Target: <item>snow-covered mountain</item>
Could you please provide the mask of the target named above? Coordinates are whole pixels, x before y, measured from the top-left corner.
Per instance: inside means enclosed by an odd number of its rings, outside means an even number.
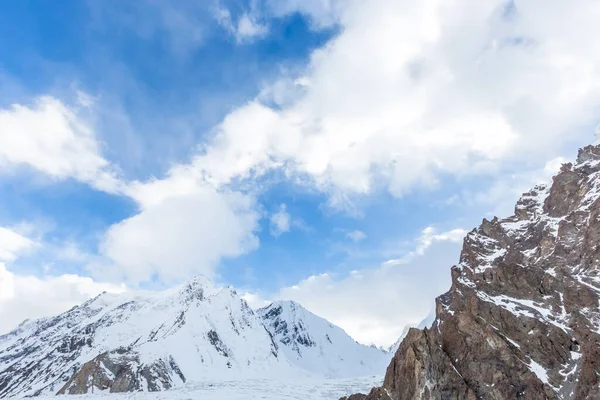
[[[46,393],[80,393],[95,390],[129,391],[134,390],[159,390],[181,385],[188,380],[274,376],[294,373],[285,356],[281,356],[277,346],[259,318],[232,288],[215,289],[206,279],[197,278],[178,288],[164,292],[148,293],[103,294],[58,316],[24,323],[14,331],[0,338],[0,397]]]
[[[292,301],[278,301],[257,311],[265,325],[275,339],[281,352],[295,365],[305,370],[317,373],[329,377],[350,377],[378,374],[384,371],[391,358],[392,354],[380,349],[359,344],[341,329],[328,321],[308,311],[300,305]]]
[[[129,292],[121,294],[102,294],[56,317],[24,322],[16,329],[0,338],[0,398],[62,393],[69,394],[97,392],[158,391],[196,382],[250,379],[293,378],[327,376],[354,376],[370,374],[382,374],[391,355],[357,344],[339,328],[291,303],[279,303],[270,310],[287,305],[286,311],[277,318],[279,326],[288,326],[294,331],[302,327],[299,335],[290,335],[290,342],[299,343],[305,338],[305,347],[285,346],[281,330],[273,330],[264,309],[256,314],[232,288],[215,288],[206,278],[196,278],[180,287],[161,292]]]

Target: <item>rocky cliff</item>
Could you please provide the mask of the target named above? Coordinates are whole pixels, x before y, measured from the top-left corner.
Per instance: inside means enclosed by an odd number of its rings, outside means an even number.
[[[482,224],[466,236],[458,265],[451,268],[452,284],[451,289],[436,300],[436,318],[431,329],[411,329],[400,345],[387,370],[383,387],[374,389],[369,395],[358,395],[355,399],[409,400],[414,399],[600,399],[600,146],[588,146],[580,151],[575,164],[564,164],[550,185],[537,187],[522,196],[515,207],[515,215],[504,219],[483,220]]]

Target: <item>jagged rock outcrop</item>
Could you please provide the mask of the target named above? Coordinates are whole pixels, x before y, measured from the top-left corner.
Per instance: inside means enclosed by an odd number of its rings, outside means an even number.
[[[383,387],[364,398],[370,400],[388,397],[392,400],[443,399],[525,399],[600,399],[600,146],[589,146],[580,150],[576,164],[564,164],[550,186],[538,186],[522,196],[515,209],[515,215],[504,219],[483,220],[482,224],[466,236],[458,265],[451,268],[452,284],[451,289],[436,300],[436,319],[430,329],[411,329],[402,342],[387,370]]]
[[[170,356],[167,361],[160,359],[148,364],[140,363],[140,355],[125,348],[121,348],[114,351],[104,353],[85,363],[73,377],[59,390],[56,394],[85,394],[96,390],[101,392],[106,391],[113,393],[139,391],[159,391],[171,388],[186,381],[185,377],[181,372],[174,359]]]
[[[381,387],[377,387],[372,389],[368,395],[360,393],[349,395],[351,396],[343,397],[339,400],[364,400],[368,399],[375,400],[391,400],[390,396],[386,389]]]

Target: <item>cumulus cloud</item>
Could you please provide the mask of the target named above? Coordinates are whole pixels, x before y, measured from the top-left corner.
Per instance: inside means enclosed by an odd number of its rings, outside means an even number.
[[[139,213],[109,228],[102,238],[100,245],[100,258],[80,252],[75,243],[44,244],[46,255],[53,259],[90,264],[90,271],[96,276],[108,279],[123,279],[137,283],[148,280],[155,276],[166,281],[184,279],[194,274],[213,275],[220,260],[224,257],[234,257],[257,247],[258,240],[253,233],[257,228],[260,215],[252,196],[209,183],[193,170],[183,165],[175,165],[164,179],[152,179],[142,182],[128,182],[117,175],[118,168],[102,156],[101,145],[94,131],[83,116],[80,108],[72,107],[53,97],[39,97],[32,106],[16,104],[7,109],[0,109],[0,172],[11,172],[20,166],[26,166],[55,179],[76,179],[98,190],[130,197],[139,205]],[[33,247],[34,241],[5,228],[0,228],[0,261],[13,261],[17,253]],[[93,108],[93,98],[78,92],[80,107]]]
[[[451,260],[458,260],[462,240],[466,231],[459,229],[438,233],[432,228],[426,228],[415,241],[415,248],[401,265],[397,263],[385,263],[379,267],[354,271],[345,277],[326,273],[311,276],[294,286],[282,288],[274,297],[278,299],[289,299],[297,301],[315,313],[326,318],[343,328],[355,339],[365,344],[389,345],[397,340],[406,325],[415,326],[425,318],[434,308],[434,299],[449,289]],[[252,298],[255,305],[260,303],[256,298]]]
[[[270,234],[276,237],[286,232],[289,232],[291,224],[291,218],[288,212],[285,204],[281,204],[278,211],[270,216]]]
[[[597,117],[594,111],[600,103],[600,73],[595,67],[600,61],[595,40],[582,42],[579,37],[598,37],[589,33],[597,30],[596,17],[600,12],[597,2],[587,1],[575,8],[559,2],[526,2],[507,10],[505,1],[482,2],[475,6],[465,0],[448,7],[442,2],[418,2],[379,0],[371,2],[336,2],[324,12],[341,25],[340,33],[324,46],[313,52],[302,76],[276,81],[254,100],[230,113],[216,129],[214,137],[192,163],[212,181],[226,183],[236,178],[256,177],[274,168],[281,168],[289,175],[301,175],[330,195],[332,204],[342,203],[353,195],[369,194],[384,188],[397,197],[417,188],[431,188],[438,184],[440,177],[500,173],[504,166],[527,160],[543,160],[576,137],[584,141],[587,134],[580,127],[593,124]],[[306,8],[323,9],[323,2],[286,2],[286,10],[309,12]],[[566,34],[552,23],[558,19],[571,24]]]
[[[178,186],[170,179],[137,185],[139,192],[131,195],[137,198],[141,205],[141,209],[139,213],[110,227],[106,233],[101,244],[101,254],[113,262],[116,268],[107,271],[105,266],[95,270],[96,275],[107,272],[132,282],[146,281],[155,276],[165,281],[174,281],[184,279],[195,274],[202,274],[212,277],[219,262],[223,257],[234,257],[253,249],[258,245],[258,239],[253,233],[258,227],[259,216],[253,199],[249,196],[225,190],[218,190],[211,186],[200,183]],[[164,196],[162,189],[165,184],[174,189],[169,196]],[[178,177],[171,177],[177,183]]]
[[[29,167],[56,179],[72,178],[89,184],[98,189],[113,193],[118,192],[120,185],[115,169],[101,154],[101,146],[92,129],[79,114],[77,107],[69,107],[55,97],[39,97],[32,106],[15,104],[8,108],[0,110],[0,171],[8,172],[21,165]]]
[[[19,253],[30,249],[36,245],[36,242],[8,228],[0,227],[0,261],[14,261]]]
[[[121,292],[126,290],[125,285],[116,285],[96,282],[90,278],[74,275],[47,276],[42,278],[29,275],[18,275],[8,270],[5,264],[0,262],[0,334],[6,333],[14,328],[25,319],[34,319],[58,314],[104,291],[113,292]]]
[[[233,207],[230,215],[228,196],[221,191],[239,180],[253,180],[276,168],[292,181],[308,183],[327,193],[333,205],[341,205],[356,195],[367,195],[383,189],[398,197],[417,189],[435,187],[441,179],[479,174],[493,175],[498,183],[491,189],[507,194],[506,166],[542,163],[572,140],[585,142],[585,127],[597,124],[595,111],[600,104],[600,78],[597,27],[600,6],[595,1],[582,1],[576,8],[565,3],[536,0],[506,8],[507,2],[498,0],[477,3],[461,0],[450,6],[438,1],[415,2],[390,0],[317,2],[289,1],[280,2],[279,15],[298,11],[312,17],[315,29],[339,25],[339,33],[321,48],[315,50],[299,76],[284,77],[270,84],[255,98],[227,115],[189,164],[174,167],[166,179],[130,185],[127,193],[140,204],[140,213],[109,229],[103,245],[103,254],[123,266],[126,274],[137,277],[198,271],[212,272],[221,257],[234,256],[252,248],[257,219],[251,207]],[[431,286],[432,271],[422,266],[431,260],[440,263],[447,277],[447,262],[441,258],[445,249],[459,247],[455,239],[464,232],[442,233],[426,230],[412,252],[371,272],[363,271],[341,281],[329,275],[316,276],[297,287],[312,293],[339,286],[341,298],[359,297],[361,283],[379,292],[412,293],[413,287]],[[228,205],[220,211],[231,217],[234,233],[230,242],[228,228],[217,224],[221,233],[197,228],[201,221],[212,219],[189,204],[206,198],[205,210],[213,211],[212,200]],[[346,325],[356,336],[382,342],[395,339],[359,326],[357,320]],[[207,251],[206,257],[196,254],[190,234],[200,239],[210,234],[215,251]],[[368,314],[386,299],[366,303],[363,316],[368,323]],[[557,29],[556,21],[570,21],[569,29]],[[417,317],[408,310],[404,322],[414,316],[417,323],[428,311]],[[408,297],[394,298],[389,303],[413,302]],[[232,32],[240,27],[224,14]],[[180,251],[176,256],[165,250],[164,243]],[[372,326],[382,330],[383,314]],[[403,322],[396,319],[392,329],[402,330]],[[484,203],[485,194],[474,194],[473,198]],[[414,271],[429,271],[417,277],[407,276]],[[335,319],[333,308],[322,313]],[[426,293],[432,299],[442,288]],[[136,252],[126,253],[125,248],[135,248]],[[169,272],[169,262],[176,266]]]
[[[251,206],[232,206],[222,188],[244,180],[251,181],[276,168],[292,180],[309,183],[328,194],[332,205],[343,206],[355,195],[367,195],[381,189],[399,197],[414,189],[434,187],[442,177],[487,174],[502,176],[505,167],[526,160],[542,160],[577,136],[583,138],[586,132],[573,134],[573,128],[595,123],[595,110],[600,103],[600,73],[593,66],[600,62],[594,39],[582,42],[579,37],[599,37],[587,34],[597,28],[598,3],[587,0],[576,8],[558,3],[530,2],[507,9],[504,0],[473,4],[463,0],[451,7],[435,1],[417,3],[401,1],[379,0],[372,2],[281,2],[279,15],[300,11],[315,20],[314,28],[339,25],[339,34],[314,53],[300,75],[271,82],[255,99],[229,113],[190,163],[174,166],[166,179],[130,184],[125,191],[140,204],[140,213],[109,229],[103,244],[103,253],[131,276],[199,272],[211,273],[222,257],[236,256],[255,247],[256,215]],[[189,204],[199,200],[210,213],[214,207],[232,220],[232,232],[224,225],[206,231],[197,227],[211,218]],[[283,211],[270,223],[275,235],[289,230],[290,220]],[[212,245],[205,257],[196,254],[192,239],[182,239],[191,234]],[[432,244],[444,241],[434,235],[427,238],[408,258],[419,256]],[[240,30],[228,11],[221,10],[221,21],[234,32]],[[556,29],[555,19],[573,21],[568,33]],[[168,243],[180,252],[171,257],[161,244]],[[127,253],[125,243],[139,251]],[[404,258],[389,263],[405,263],[411,260]],[[161,217],[162,212],[170,214],[168,221]],[[175,264],[173,269],[157,264]]]

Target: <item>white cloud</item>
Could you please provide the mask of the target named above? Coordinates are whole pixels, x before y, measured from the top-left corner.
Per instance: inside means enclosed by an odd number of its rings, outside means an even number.
[[[129,193],[140,202],[142,209],[138,214],[110,227],[101,244],[101,253],[115,264],[115,268],[97,267],[93,272],[101,277],[105,273],[134,282],[147,281],[154,275],[167,282],[184,279],[195,274],[202,274],[212,277],[220,260],[225,257],[234,257],[258,247],[258,239],[253,233],[258,227],[259,214],[254,201],[250,196],[215,188],[199,182],[192,186],[176,175],[161,181],[153,181],[135,186],[136,193]],[[165,196],[164,187],[169,187],[173,190]]]
[[[265,36],[268,32],[268,27],[265,25],[258,22],[256,13],[244,12],[235,23],[229,10],[225,8],[218,8],[215,12],[215,17],[221,26],[236,39],[236,43],[240,44]]]
[[[239,42],[252,38],[264,36],[268,31],[267,27],[257,22],[248,14],[244,13],[239,19],[236,33],[236,37]]]
[[[248,304],[251,308],[255,309],[255,310],[266,306],[270,304],[271,302],[262,298],[261,296],[253,293],[246,292],[241,296]]]
[[[384,264],[376,268],[353,271],[348,276],[342,277],[326,273],[312,276],[293,286],[281,289],[274,297],[278,299],[289,299],[296,300],[315,313],[326,318],[344,329],[355,339],[366,344],[389,345],[396,341],[406,325],[415,326],[431,312],[434,306],[434,299],[450,288],[450,269],[452,260],[458,260],[464,230],[458,229],[442,233],[437,233],[428,227],[416,241],[416,249],[404,261],[402,266],[395,264]]]
[[[558,173],[562,165],[568,162],[567,158],[561,157],[557,157],[550,160],[544,165],[543,171],[539,172],[539,175],[533,177],[536,179],[536,184],[543,183],[549,183],[554,175]]]
[[[86,262],[90,260],[93,256],[86,252],[81,250],[77,243],[73,240],[66,240],[66,241],[53,245],[52,249],[55,254],[56,259],[64,261],[79,262]]]
[[[117,285],[95,282],[90,278],[73,275],[47,276],[42,278],[31,276],[14,274],[7,269],[4,263],[0,263],[0,334],[7,332],[15,327],[25,319],[32,319],[55,315],[68,309],[104,291],[113,292],[121,292],[126,290],[125,285]]]
[[[577,8],[535,1],[519,5],[513,15],[505,16],[504,1],[490,1],[475,6],[463,0],[451,8],[434,1],[417,3],[401,1],[379,0],[372,2],[283,2],[279,14],[299,11],[312,16],[316,28],[340,24],[340,33],[324,46],[314,51],[301,76],[284,77],[265,88],[254,100],[227,115],[189,165],[175,165],[165,179],[130,184],[124,191],[140,204],[140,213],[109,229],[101,250],[131,279],[146,279],[153,273],[172,278],[198,272],[211,275],[221,258],[236,256],[256,247],[257,213],[248,198],[245,206],[232,205],[224,188],[235,181],[252,180],[273,169],[281,169],[290,180],[308,182],[329,194],[332,205],[347,206],[355,195],[367,195],[384,188],[397,197],[417,188],[430,188],[449,175],[502,174],[503,166],[529,159],[544,159],[576,136],[571,129],[593,122],[595,109],[600,103],[600,74],[592,67],[600,62],[593,33],[597,26],[598,4],[586,1]],[[220,9],[219,19],[233,33],[238,34],[243,14],[235,24],[228,10]],[[272,221],[274,235],[289,230],[290,221],[285,210]],[[214,210],[227,216],[232,224],[215,224],[209,229],[202,226]],[[557,15],[574,22],[574,28],[566,34],[554,30]],[[195,251],[196,242],[211,244],[205,254]],[[257,17],[247,14],[248,21],[255,22]],[[192,207],[197,200],[204,208]],[[592,37],[583,43],[579,37]],[[258,32],[249,26],[248,33]]]
[[[358,242],[363,240],[366,239],[367,235],[363,232],[359,230],[355,230],[347,233],[346,232],[346,237],[354,241],[354,242]]]
[[[11,229],[3,227],[0,227],[0,261],[14,261],[19,253],[30,249],[36,245],[37,243]]]
[[[277,237],[286,232],[289,232],[291,224],[291,218],[288,212],[285,204],[281,204],[279,210],[271,215],[270,220],[270,234]]]
[[[409,252],[399,259],[390,259],[383,264],[388,266],[406,264],[414,260],[415,257],[424,255],[427,250],[436,242],[443,242],[445,241],[458,243],[461,242],[467,233],[467,231],[459,228],[444,232],[438,234],[436,228],[429,226],[424,229],[417,240],[417,245],[414,251]]]
[[[39,97],[32,106],[16,104],[6,109],[0,109],[0,171],[10,171],[20,165],[28,166],[55,179],[64,179],[71,178],[88,183],[97,189],[113,193],[119,191],[120,183],[116,176],[116,171],[101,154],[101,145],[97,140],[91,127],[79,116],[77,108],[69,107],[53,97]]]
[[[453,199],[454,202],[468,208],[479,206],[476,208],[487,207],[484,211],[488,217],[498,216],[499,217],[506,217],[513,213],[515,204],[522,194],[528,191],[536,184],[549,183],[552,181],[552,177],[559,171],[560,167],[567,159],[559,156],[552,159],[543,164],[541,168],[524,169],[517,172],[504,174],[498,177],[482,190],[473,191],[468,188],[463,189],[461,193],[456,195]]]
[[[83,251],[74,239],[60,239],[51,236],[55,228],[50,221],[22,221],[9,227],[0,227],[0,261],[13,266],[15,261],[25,259],[25,263],[38,268],[47,274],[56,266],[63,268],[76,265],[81,266],[97,258],[96,255]]]
[[[441,241],[462,242],[467,233],[468,232],[464,229],[459,228],[437,234],[435,228],[430,226],[426,228],[422,232],[422,234],[418,240],[419,245],[415,251],[417,255],[423,255],[428,248],[436,241]]]
[[[512,14],[506,15],[506,1],[472,2],[462,0],[450,7],[438,1],[419,2],[379,0],[371,2],[352,1],[346,2],[285,2],[285,13],[298,11],[327,15],[341,25],[340,33],[323,47],[314,51],[302,76],[275,82],[253,101],[230,113],[215,130],[215,135],[192,164],[212,182],[227,183],[234,179],[258,176],[271,169],[282,168],[288,176],[303,176],[329,194],[333,204],[343,204],[354,195],[370,194],[382,187],[398,197],[417,188],[431,188],[443,177],[501,173],[504,166],[548,159],[567,143],[592,137],[580,127],[593,124],[597,117],[595,111],[600,104],[600,72],[594,66],[600,64],[596,18],[600,13],[600,5],[594,1],[585,1],[576,8],[564,3],[535,1],[518,4]],[[556,28],[555,20],[571,21],[568,33]],[[276,107],[268,106],[280,99],[286,99]]]
[[[222,257],[234,257],[257,247],[258,240],[253,233],[258,227],[259,212],[252,196],[208,184],[202,175],[187,166],[177,164],[163,180],[152,179],[145,182],[126,182],[117,177],[115,167],[101,155],[101,145],[77,107],[69,107],[55,98],[41,96],[33,106],[14,105],[8,109],[0,109],[0,170],[11,171],[20,165],[25,165],[56,179],[76,179],[102,191],[127,195],[139,204],[139,213],[111,227],[103,237],[100,248],[104,261],[83,253],[72,243],[45,245],[54,258],[82,263],[89,262],[94,276],[113,279],[125,279],[135,283],[150,279],[154,274],[167,281],[187,278],[192,274],[200,273],[212,276]],[[32,245],[23,238],[4,229],[0,234],[5,240],[0,246],[0,260],[10,261],[15,258],[14,253]],[[77,93],[82,106],[88,108],[94,104],[91,97]]]

